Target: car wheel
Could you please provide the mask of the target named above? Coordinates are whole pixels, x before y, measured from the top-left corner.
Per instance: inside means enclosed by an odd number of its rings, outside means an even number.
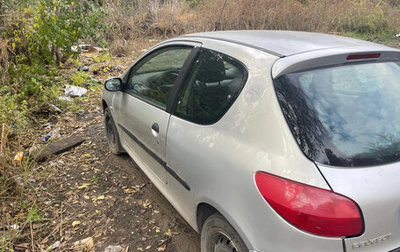
[[[113,154],[119,155],[125,152],[122,146],[121,145],[119,135],[117,129],[110,112],[109,108],[105,108],[105,124],[107,140],[110,150]]]
[[[249,252],[246,246],[242,240],[239,235],[223,216],[217,213],[208,217],[204,223],[201,233],[201,251],[204,252]]]

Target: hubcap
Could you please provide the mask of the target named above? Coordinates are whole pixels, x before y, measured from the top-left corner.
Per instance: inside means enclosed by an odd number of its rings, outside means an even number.
[[[217,233],[215,236],[214,240],[215,242],[213,251],[216,252],[237,252],[237,248],[228,236],[222,233]]]

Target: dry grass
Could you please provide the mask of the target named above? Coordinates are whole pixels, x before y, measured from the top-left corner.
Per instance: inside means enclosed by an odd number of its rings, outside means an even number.
[[[129,42],[140,37],[159,37],[163,38],[193,32],[214,30],[216,25],[222,30],[257,29],[317,31],[318,32],[369,34],[383,34],[394,33],[400,26],[400,0],[381,1],[375,0],[307,0],[300,1],[286,0],[227,0],[224,9],[223,7],[225,0],[204,0],[200,1],[176,0],[158,0],[136,1],[119,0],[106,3],[109,14],[108,20],[111,32],[108,38],[111,43],[111,50],[124,53],[125,47],[134,47],[135,43]],[[190,7],[193,2],[199,3],[194,7]]]

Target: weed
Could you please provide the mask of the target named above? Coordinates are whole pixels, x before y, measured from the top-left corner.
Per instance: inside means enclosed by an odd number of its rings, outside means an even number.
[[[70,78],[72,82],[72,85],[79,86],[86,85],[86,84],[91,77],[85,72],[79,71],[77,71],[72,74],[71,74]]]

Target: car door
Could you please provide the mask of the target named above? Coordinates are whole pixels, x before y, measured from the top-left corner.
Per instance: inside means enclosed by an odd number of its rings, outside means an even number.
[[[241,92],[247,79],[247,72],[244,66],[238,61],[224,54],[204,48],[199,51],[191,68],[188,72],[175,99],[175,104],[169,124],[169,132],[167,138],[168,145],[167,152],[168,186],[175,208],[186,218],[190,218],[189,214],[194,212],[191,207],[196,206],[196,198],[192,195],[199,196],[205,189],[216,196],[221,189],[221,178],[226,177],[222,169],[217,169],[225,166],[229,163],[219,154],[224,151],[220,147],[226,133],[217,122],[224,116]]]
[[[176,82],[181,73],[186,62],[193,49],[193,45],[189,44],[180,44],[178,45],[170,45],[155,49],[140,60],[132,67],[129,73],[125,87],[118,102],[119,104],[118,126],[123,145],[126,150],[155,184],[166,183],[166,173],[165,169],[166,151],[166,138],[170,114],[167,110],[167,106]]]

